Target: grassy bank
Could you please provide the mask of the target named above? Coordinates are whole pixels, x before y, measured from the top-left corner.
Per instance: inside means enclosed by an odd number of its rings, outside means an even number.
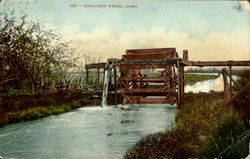
[[[91,96],[80,91],[60,91],[58,92],[49,92],[44,94],[30,95],[14,96],[10,96],[2,97],[0,104],[0,114],[1,112],[0,121],[0,127],[6,124],[19,122],[38,119],[42,117],[58,114],[79,108],[84,106],[91,105],[100,105],[100,98],[94,98]]]
[[[133,147],[126,153],[125,157],[126,159],[139,158],[185,158],[195,156],[198,148],[201,144],[206,138],[207,134],[210,133],[213,126],[223,111],[220,105],[221,99],[215,98],[202,98],[196,100],[185,105],[185,106],[178,116],[178,121],[175,127],[170,131],[163,132],[155,134],[150,135],[143,138]]]
[[[214,79],[218,77],[217,75],[206,75],[192,74],[185,74],[184,79],[185,85],[190,84],[195,84],[193,83],[203,81],[207,80]]]
[[[228,109],[222,107],[222,99],[214,97],[209,98],[205,97],[203,98],[198,98],[185,104],[182,110],[179,114],[177,118],[177,123],[174,128],[170,131],[162,132],[154,134],[149,135],[143,138],[137,142],[138,143],[128,150],[124,157],[126,159],[144,158],[147,159],[157,158],[159,159],[174,158],[178,159],[191,158],[210,158],[205,155],[211,152],[207,150],[212,150],[217,147],[213,139],[217,135],[213,135],[220,127],[224,128],[224,124],[218,124],[222,116],[227,116],[228,112]],[[243,127],[241,122],[239,120],[233,119],[233,123],[225,122],[229,126],[222,132],[228,132],[224,138],[227,139],[229,138],[230,141],[219,141],[219,143],[225,143],[223,148],[228,149],[228,145],[229,143],[238,139],[239,134],[242,134],[246,129],[244,128],[235,130],[239,132],[233,131],[235,126],[234,121],[238,122],[238,127]],[[244,147],[244,152],[241,152],[241,156],[245,157],[247,151],[245,150],[248,145],[249,140],[249,136],[244,135],[245,139],[239,144],[242,147]],[[231,135],[235,133],[237,135]],[[235,151],[238,151],[237,147]],[[207,146],[206,144],[211,144]],[[219,135],[222,138],[221,134]]]

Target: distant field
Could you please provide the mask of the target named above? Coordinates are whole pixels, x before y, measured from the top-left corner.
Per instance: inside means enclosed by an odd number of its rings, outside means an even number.
[[[214,79],[218,77],[217,75],[207,75],[193,74],[185,74],[184,78],[185,84],[185,85],[190,84],[192,84],[196,82],[207,80]]]

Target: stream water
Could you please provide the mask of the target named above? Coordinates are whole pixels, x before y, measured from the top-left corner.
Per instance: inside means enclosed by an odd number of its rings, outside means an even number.
[[[131,147],[142,137],[148,134],[166,130],[171,128],[175,115],[175,107],[168,105],[125,105],[123,106],[110,106],[105,108],[95,107],[87,107],[78,109],[78,110],[63,114],[32,121],[8,125],[0,129],[0,155],[7,158],[24,159],[117,159],[122,158],[127,149]]]
[[[119,106],[109,106],[104,108],[98,107],[86,107],[67,113],[48,117],[37,120],[8,125],[0,129],[0,155],[5,158],[24,159],[107,159],[117,159],[122,158],[126,151],[134,145],[140,138],[149,134],[170,129],[174,120],[176,112],[175,106],[167,105],[121,105]],[[196,83],[195,85],[187,86],[185,88],[187,92],[191,90],[194,92],[206,92],[213,88],[220,88],[221,82],[223,87],[222,76],[214,80],[210,80]]]
[[[210,92],[210,90],[217,91],[222,91],[224,90],[224,86],[223,77],[221,73],[219,77],[215,79],[207,80],[188,85],[185,86],[185,93],[191,92],[196,93],[203,92],[207,93],[205,92]],[[205,73],[197,73],[195,74],[212,75],[217,75],[219,74]],[[238,77],[236,76],[234,74],[232,77],[235,81]],[[229,82],[229,79],[228,80]]]

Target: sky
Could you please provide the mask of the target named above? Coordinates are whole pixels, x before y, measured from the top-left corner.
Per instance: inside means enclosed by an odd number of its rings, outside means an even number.
[[[250,60],[250,16],[249,1],[243,1],[182,1],[153,0],[3,0],[0,3],[0,11],[7,9],[7,12],[14,8],[17,15],[27,14],[28,21],[39,21],[49,26],[61,34],[64,40],[72,41],[71,46],[76,48],[81,55],[89,55],[97,60],[100,56],[102,61],[106,61],[107,58],[121,58],[127,49],[162,48],[176,48],[179,55],[182,57],[182,50],[189,50],[189,60]],[[107,5],[105,8],[84,8],[83,5]],[[124,8],[112,8],[108,5],[121,5]],[[138,8],[126,8],[125,5],[136,5]]]

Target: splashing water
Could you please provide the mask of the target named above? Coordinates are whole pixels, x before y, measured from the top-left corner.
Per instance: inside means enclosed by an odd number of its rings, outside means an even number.
[[[109,79],[110,73],[109,75],[110,65],[109,63],[105,70],[105,75],[103,89],[103,94],[102,103],[102,107],[106,107],[107,105],[107,99],[108,91]]]

